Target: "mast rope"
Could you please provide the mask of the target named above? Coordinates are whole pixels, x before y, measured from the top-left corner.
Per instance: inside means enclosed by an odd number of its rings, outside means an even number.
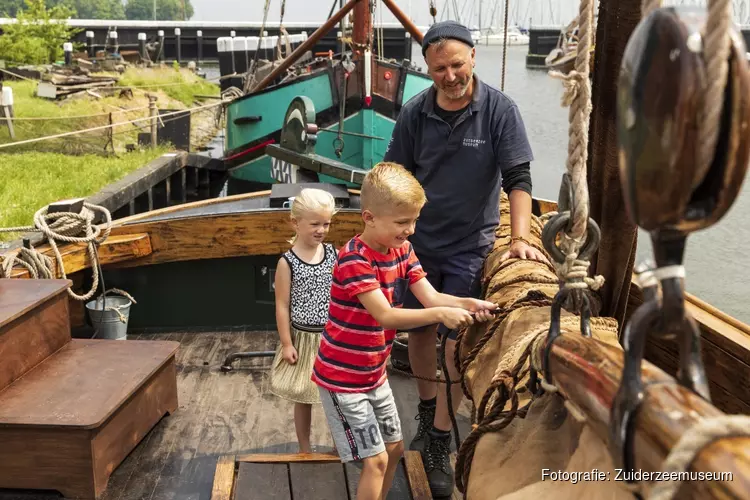
[[[563,81],[564,89],[561,105],[569,107],[569,141],[566,168],[572,184],[573,196],[571,211],[571,223],[566,231],[562,233],[560,247],[565,255],[565,262],[555,262],[556,272],[567,288],[591,289],[596,290],[602,286],[604,278],[600,276],[586,280],[590,261],[577,258],[585,239],[589,214],[589,197],[586,174],[590,114],[592,109],[590,75],[590,51],[593,30],[594,0],[581,0],[579,11],[579,41],[574,69],[566,75],[553,70],[550,75]]]

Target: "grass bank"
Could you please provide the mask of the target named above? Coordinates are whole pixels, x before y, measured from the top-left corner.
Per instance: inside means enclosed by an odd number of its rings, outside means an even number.
[[[34,212],[51,202],[69,198],[90,196],[109,184],[118,180],[168,151],[168,147],[160,147],[153,150],[137,151],[113,157],[104,157],[97,155],[72,156],[54,153],[33,152],[14,154],[0,154],[0,196],[0,227],[12,227],[32,224]],[[19,233],[0,233],[0,241],[7,241],[20,237]]]
[[[204,79],[185,69],[178,70],[171,68],[129,68],[120,78],[117,86],[131,89],[121,88],[110,91],[95,89],[91,93],[81,92],[59,101],[36,97],[37,82],[27,81],[11,81],[3,84],[13,88],[16,138],[12,140],[6,127],[0,122],[0,144],[48,136],[107,125],[149,116],[148,103],[148,94],[156,95],[158,109],[180,110],[217,101],[200,97],[206,95],[219,96],[219,86]],[[141,121],[108,129],[0,149],[0,153],[30,151],[40,151],[71,154],[102,153],[108,151],[123,152],[127,144],[137,144],[138,133],[150,131],[149,121]],[[191,143],[195,146],[204,144],[215,133],[217,108],[195,113],[191,116]]]

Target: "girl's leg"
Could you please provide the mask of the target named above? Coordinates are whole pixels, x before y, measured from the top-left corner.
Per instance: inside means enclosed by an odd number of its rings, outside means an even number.
[[[363,465],[357,490],[357,500],[380,500],[382,496],[384,481],[387,472],[388,460],[388,455],[386,450],[376,455],[368,457],[362,460]]]
[[[395,475],[396,468],[404,451],[404,445],[402,440],[394,443],[386,443],[385,445],[388,458],[387,467],[384,475],[382,492],[381,493],[380,500],[385,500],[391,487],[393,479]]]
[[[295,403],[294,414],[295,428],[298,440],[300,453],[312,453],[310,442],[311,420],[312,405],[301,403]]]

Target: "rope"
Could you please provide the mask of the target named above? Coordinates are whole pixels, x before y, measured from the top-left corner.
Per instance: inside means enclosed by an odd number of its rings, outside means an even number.
[[[703,93],[700,112],[698,146],[698,164],[701,170],[695,181],[694,188],[702,181],[713,161],[717,143],[728,75],[728,60],[730,53],[730,32],[732,21],[732,6],[730,0],[710,0],[708,4],[708,13],[704,36],[704,51],[703,55],[706,66],[706,76],[707,86]]]
[[[671,473],[680,473],[685,472],[689,469],[690,465],[704,447],[719,439],[731,437],[745,437],[750,436],[750,417],[743,415],[724,415],[703,419],[684,432],[663,463],[662,469],[666,475],[673,477]],[[656,482],[651,492],[649,500],[671,500],[679,489],[682,483],[682,479]]]
[[[559,72],[551,72],[551,76],[563,80],[565,89],[562,101],[563,106],[570,106],[569,115],[569,143],[566,167],[571,179],[574,192],[574,203],[572,207],[572,229],[568,243],[572,244],[566,254],[579,251],[585,233],[589,209],[589,199],[586,181],[586,169],[589,120],[591,109],[591,87],[589,79],[589,66],[594,0],[582,0],[580,4],[579,19],[579,40],[575,65],[575,69],[566,75]]]
[[[84,202],[81,213],[65,212],[48,213],[49,206],[45,206],[34,214],[34,226],[27,226],[7,228],[0,228],[0,232],[42,232],[46,237],[48,242],[54,253],[58,269],[62,279],[67,279],[62,256],[57,245],[58,241],[69,243],[86,243],[89,259],[92,264],[92,287],[85,295],[78,295],[68,288],[69,295],[76,300],[83,301],[90,299],[98,288],[99,282],[99,267],[93,264],[98,261],[95,245],[102,243],[109,235],[111,228],[111,213],[104,207]],[[19,263],[29,271],[33,278],[50,278],[54,276],[51,259],[32,248],[22,248],[18,253],[10,257],[2,257],[2,277],[10,278],[14,264]],[[103,232],[100,226],[93,224],[96,212],[101,212],[105,220]]]
[[[73,119],[90,118],[105,116],[107,116],[111,113],[116,113],[118,112],[127,113],[144,110],[149,108],[149,105],[136,108],[128,109],[117,109],[116,111],[93,114],[85,115],[76,115],[52,117],[12,117],[11,120],[16,121],[56,121]]]
[[[57,134],[53,135],[30,139],[9,143],[0,144],[0,149],[25,144],[32,143],[80,134],[106,129],[112,128],[123,125],[133,124],[139,122],[152,120],[153,118],[149,116],[135,119],[91,128]],[[193,113],[199,110],[210,108],[223,105],[224,101],[216,103],[180,110],[159,115],[159,119],[187,112]]]
[[[502,70],[501,87],[501,91],[505,90],[506,63],[507,55],[508,26],[508,16],[509,0],[505,0],[504,17],[504,40],[503,47]]]

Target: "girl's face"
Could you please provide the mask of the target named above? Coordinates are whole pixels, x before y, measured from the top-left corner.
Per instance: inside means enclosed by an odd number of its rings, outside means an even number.
[[[313,247],[323,242],[329,231],[332,217],[332,213],[313,213],[309,212],[303,214],[301,218],[291,220],[297,235],[297,241],[307,246]]]

